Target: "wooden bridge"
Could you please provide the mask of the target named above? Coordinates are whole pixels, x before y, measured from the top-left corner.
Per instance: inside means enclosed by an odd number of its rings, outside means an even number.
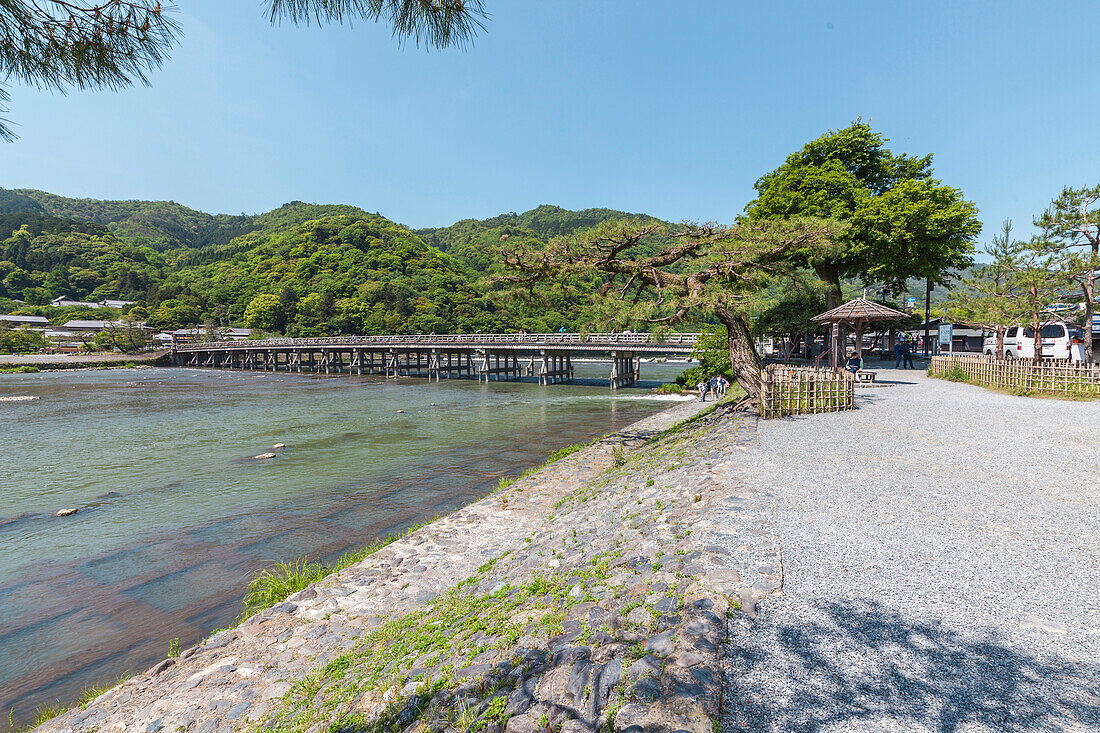
[[[430,379],[457,378],[484,381],[516,380],[536,376],[541,385],[572,381],[574,356],[611,358],[610,389],[632,385],[638,378],[642,356],[687,356],[692,352],[699,333],[668,334],[659,339],[645,333],[553,334],[510,334],[469,334],[360,336],[244,341],[199,342],[174,346],[171,360],[177,366],[276,371],[422,377]]]

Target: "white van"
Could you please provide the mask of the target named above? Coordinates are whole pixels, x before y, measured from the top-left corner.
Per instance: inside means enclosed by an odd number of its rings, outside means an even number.
[[[1050,323],[1041,327],[1040,331],[1042,358],[1064,359],[1075,363],[1084,361],[1084,330],[1079,326],[1060,323]],[[1004,358],[1034,359],[1034,330],[1028,326],[1014,326],[1007,329],[1004,340]],[[996,353],[996,335],[985,338],[983,345],[983,353],[991,356]]]

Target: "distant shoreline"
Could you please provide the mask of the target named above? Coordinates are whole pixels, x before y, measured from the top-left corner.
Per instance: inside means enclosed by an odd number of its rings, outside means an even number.
[[[22,367],[33,367],[40,371],[53,371],[87,369],[120,368],[139,366],[166,366],[169,361],[169,352],[165,350],[138,355],[130,354],[48,354],[0,355],[0,370],[11,369]]]

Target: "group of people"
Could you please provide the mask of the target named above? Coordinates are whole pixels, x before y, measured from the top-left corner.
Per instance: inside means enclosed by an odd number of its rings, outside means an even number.
[[[895,344],[894,351],[896,358],[895,368],[900,368],[911,369],[915,368],[913,362],[913,345],[909,338],[903,338]]]
[[[710,378],[709,380],[702,380],[697,385],[697,389],[699,393],[701,401],[705,402],[708,394],[714,394],[716,398],[724,396],[726,393],[731,383],[723,376],[719,375]]]
[[[913,356],[913,345],[910,339],[904,338],[895,344],[894,351],[896,358],[895,368],[914,369]],[[850,350],[844,368],[854,374],[860,371],[863,367],[862,357],[858,355],[855,350]]]

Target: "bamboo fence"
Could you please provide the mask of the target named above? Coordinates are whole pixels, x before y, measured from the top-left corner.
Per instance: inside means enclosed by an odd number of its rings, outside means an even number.
[[[761,371],[760,412],[765,419],[797,414],[814,414],[854,409],[854,376],[847,371],[822,368],[797,367],[780,364],[770,364]]]
[[[1075,396],[1100,397],[1100,366],[1077,364],[1059,360],[1017,360],[997,359],[990,355],[933,355],[928,370],[930,376],[968,382],[1000,389],[1027,394],[1036,393],[1070,397]]]

